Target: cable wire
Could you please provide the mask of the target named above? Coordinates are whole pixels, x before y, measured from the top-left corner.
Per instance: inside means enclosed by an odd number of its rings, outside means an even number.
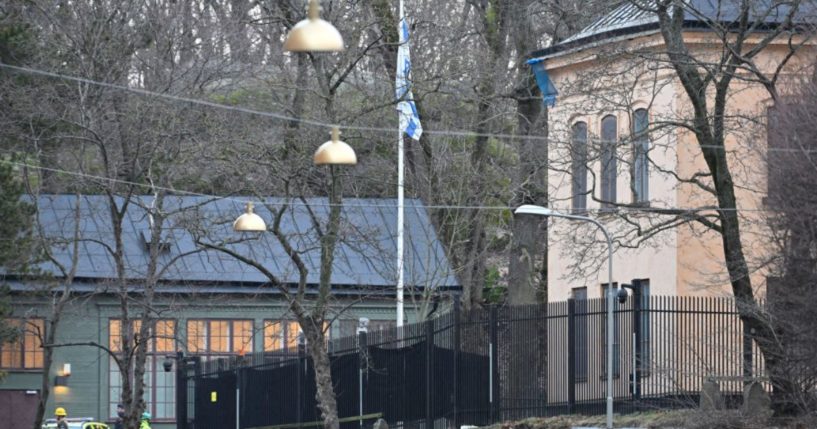
[[[125,185],[152,190],[161,190],[171,194],[202,197],[213,199],[232,201],[243,205],[249,202],[257,202],[256,198],[224,196],[184,190],[168,186],[135,182],[119,179],[110,178],[78,172],[40,166],[28,163],[3,159],[0,159],[0,163],[7,164],[23,168],[28,168],[100,181]],[[621,206],[615,210],[633,212],[642,212],[652,214],[664,212],[671,212],[675,214],[709,212],[779,212],[770,207],[762,209],[706,207],[692,208],[629,207]],[[508,206],[482,206],[460,205],[422,205],[427,210],[476,210],[513,211],[516,207]],[[314,203],[307,204],[299,202],[291,202],[269,203],[265,201],[263,204],[274,206],[318,207],[349,206],[348,204]],[[367,203],[365,204],[354,204],[354,207],[389,208],[394,208],[396,204],[379,204]],[[610,213],[610,208],[600,208],[598,209],[585,209],[586,212]],[[548,207],[554,210],[566,213],[570,213],[573,209],[564,207]]]
[[[336,126],[341,129],[349,130],[388,133],[396,133],[394,128],[331,124],[326,122],[295,117],[279,113],[223,104],[210,101],[180,96],[121,85],[32,68],[11,65],[0,62],[0,67],[21,73],[37,75],[83,83],[138,94],[143,96],[163,98],[169,100],[205,106],[213,108],[305,124],[320,127],[331,128]],[[481,133],[464,130],[441,130],[425,129],[423,134],[438,136],[500,138],[518,140],[534,140],[569,144],[570,141],[557,140],[550,136],[528,135],[521,135],[502,133]],[[769,148],[766,152],[805,153],[817,153],[817,149]],[[726,146],[714,145],[696,145],[700,148],[727,150]]]

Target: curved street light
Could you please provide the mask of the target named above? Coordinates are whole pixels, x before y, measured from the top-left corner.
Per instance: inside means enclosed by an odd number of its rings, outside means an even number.
[[[613,352],[614,330],[614,300],[617,296],[613,293],[612,254],[612,240],[609,231],[603,224],[592,218],[583,216],[561,213],[545,207],[534,205],[522,205],[513,212],[516,214],[521,214],[534,215],[546,217],[555,217],[587,222],[594,224],[604,233],[608,246],[608,271],[607,312],[607,414],[607,429],[613,429]]]

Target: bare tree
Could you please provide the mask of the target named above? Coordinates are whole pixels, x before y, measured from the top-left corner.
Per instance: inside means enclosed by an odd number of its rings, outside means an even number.
[[[817,399],[814,395],[816,369],[812,358],[817,342],[815,321],[811,304],[817,296],[814,285],[817,274],[817,262],[814,251],[817,241],[816,219],[817,205],[812,192],[817,176],[815,133],[811,125],[817,115],[817,87],[813,80],[804,82],[788,95],[780,97],[768,114],[769,145],[766,155],[769,179],[768,204],[774,209],[768,213],[771,234],[769,238],[776,250],[773,254],[771,276],[767,281],[767,314],[765,318],[773,331],[781,354],[777,376],[786,380],[785,389],[778,399],[783,401],[782,408],[794,413],[806,415],[813,411]]]
[[[289,215],[290,205],[286,204],[279,207],[267,207],[273,215],[272,225],[268,227],[288,256],[298,272],[298,284],[293,292],[290,285],[280,279],[278,274],[274,273],[267,268],[262,260],[256,260],[233,249],[226,243],[214,241],[200,235],[196,240],[203,248],[215,250],[229,255],[241,262],[256,269],[266,277],[272,286],[277,288],[285,298],[289,306],[306,338],[308,352],[313,361],[316,387],[316,398],[325,429],[336,429],[340,426],[328,352],[325,339],[327,334],[325,328],[331,303],[332,277],[336,247],[338,243],[341,229],[342,193],[342,183],[337,166],[329,166],[329,211],[327,219],[321,220],[310,208],[308,210],[313,229],[319,238],[320,253],[319,282],[315,294],[308,292],[310,269],[301,256],[306,250],[295,241],[299,237],[290,237],[281,229],[283,217]]]
[[[665,231],[688,231],[692,236],[718,243],[731,291],[736,298],[743,323],[750,328],[763,354],[774,388],[777,411],[782,412],[783,392],[791,390],[781,373],[783,351],[755,293],[758,285],[752,283],[762,265],[744,250],[752,231],[762,230],[758,217],[742,209],[757,204],[765,190],[757,170],[765,143],[757,137],[765,134],[764,99],[774,103],[788,84],[786,77],[804,72],[803,57],[807,55],[813,30],[804,17],[812,12],[808,3],[796,1],[787,3],[742,1],[692,2],[669,0],[646,2],[632,0],[629,7],[656,20],[660,44],[607,43],[594,68],[581,73],[566,86],[583,100],[575,107],[577,112],[598,113],[613,110],[625,112],[630,119],[635,117],[634,99],[645,100],[652,114],[648,130],[636,130],[632,119],[629,135],[611,142],[603,136],[588,135],[584,170],[590,175],[586,194],[601,205],[601,213],[618,220],[610,223],[619,249],[661,247]],[[606,176],[598,177],[590,166],[596,163],[632,173],[635,157],[623,148],[632,148],[648,132],[653,143],[647,155],[650,170],[688,192],[687,207],[664,206],[659,199],[646,206],[636,199],[624,202],[615,200],[615,191],[604,189]],[[597,268],[601,255],[576,244],[591,244],[597,239],[590,234],[570,236],[576,262],[572,266],[574,276]],[[567,134],[558,141],[565,156],[550,165],[554,170],[572,174],[571,138]],[[659,161],[670,152],[701,160],[682,171]],[[691,19],[710,36],[698,40],[687,25]],[[680,95],[677,104],[665,105],[667,93],[677,90]],[[756,101],[752,106],[739,101],[748,94]],[[713,279],[709,285],[720,283]]]

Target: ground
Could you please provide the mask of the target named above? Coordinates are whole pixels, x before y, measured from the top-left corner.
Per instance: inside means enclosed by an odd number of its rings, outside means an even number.
[[[714,413],[705,413],[698,410],[678,410],[674,411],[655,411],[615,416],[615,428],[674,429],[678,428],[703,429],[761,429],[770,428],[803,429],[815,427],[813,423],[802,419],[790,421],[772,421],[761,418],[751,418],[741,415],[736,411],[721,411]],[[584,428],[604,428],[606,420],[605,415],[595,416],[568,415],[548,418],[531,418],[513,422],[505,422],[487,427],[486,429],[561,429]]]

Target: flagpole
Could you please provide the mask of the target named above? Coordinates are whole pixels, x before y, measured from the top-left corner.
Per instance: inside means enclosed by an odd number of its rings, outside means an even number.
[[[402,327],[404,318],[404,247],[404,162],[404,143],[403,134],[398,122],[398,188],[397,197],[398,201],[397,218],[397,302],[396,327]],[[398,23],[403,21],[404,16],[404,11],[403,0],[399,0],[399,18]],[[398,34],[400,32],[398,24]]]

